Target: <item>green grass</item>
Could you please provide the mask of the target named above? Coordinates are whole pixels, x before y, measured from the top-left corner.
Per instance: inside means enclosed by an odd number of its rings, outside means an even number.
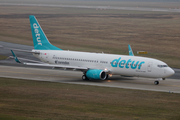
[[[15,116],[17,115],[4,115],[0,114],[0,119],[3,120],[41,120],[39,119],[33,118],[19,117]],[[47,118],[47,120],[48,120],[48,119]],[[50,119],[49,118],[49,120],[50,120]]]
[[[5,120],[10,119],[45,120],[74,119],[92,119],[101,120],[99,119],[116,120],[122,119],[125,120],[152,120],[150,119],[159,120],[157,119],[166,120],[178,120],[180,117],[180,95],[178,94],[171,93],[155,92],[135,90],[131,90],[115,88],[101,87],[81,85],[64,84],[60,83],[44,82],[32,81],[16,79],[0,78],[0,118]]]
[[[7,56],[1,55],[0,56],[0,60],[3,60],[7,58]]]

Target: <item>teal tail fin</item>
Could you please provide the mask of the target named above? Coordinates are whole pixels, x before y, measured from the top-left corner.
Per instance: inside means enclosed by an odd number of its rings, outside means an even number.
[[[63,50],[59,48],[52,45],[47,38],[38,22],[36,18],[34,17],[36,16],[30,15],[29,17],[31,29],[33,40],[34,45],[34,49],[39,50]]]
[[[129,56],[134,56],[133,52],[130,45],[128,45],[129,52]]]

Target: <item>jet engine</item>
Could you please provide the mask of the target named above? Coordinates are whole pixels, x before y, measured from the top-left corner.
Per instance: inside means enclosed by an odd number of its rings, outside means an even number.
[[[102,70],[96,69],[91,69],[87,71],[86,74],[85,74],[88,79],[94,79],[101,80],[105,80],[107,75],[105,74],[107,73]]]

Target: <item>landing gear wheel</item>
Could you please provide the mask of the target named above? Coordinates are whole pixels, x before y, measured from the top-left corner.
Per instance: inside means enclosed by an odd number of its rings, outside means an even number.
[[[82,78],[82,80],[90,80],[85,76],[87,75],[83,75]]]
[[[159,81],[155,81],[154,84],[157,85],[159,84]]]

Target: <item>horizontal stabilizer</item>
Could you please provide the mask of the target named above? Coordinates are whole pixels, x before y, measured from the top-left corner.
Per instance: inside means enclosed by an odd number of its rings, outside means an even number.
[[[0,48],[10,50],[22,52],[32,53],[36,54],[40,54],[40,52],[32,51],[24,50],[12,48],[8,48],[1,45],[0,44]]]

